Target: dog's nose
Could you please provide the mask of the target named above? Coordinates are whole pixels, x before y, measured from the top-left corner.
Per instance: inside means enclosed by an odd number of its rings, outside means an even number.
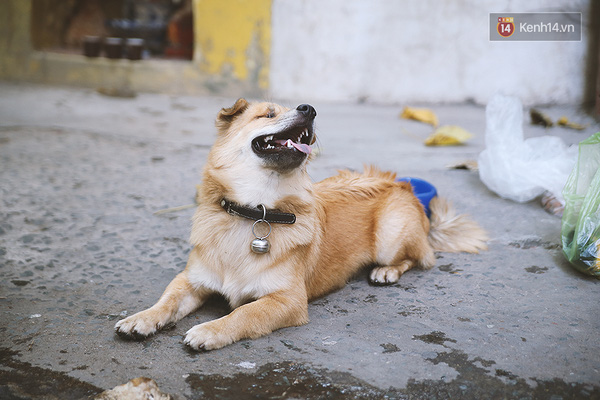
[[[297,111],[298,111],[305,116],[311,118],[315,118],[317,114],[315,108],[308,104],[302,104],[297,107]]]

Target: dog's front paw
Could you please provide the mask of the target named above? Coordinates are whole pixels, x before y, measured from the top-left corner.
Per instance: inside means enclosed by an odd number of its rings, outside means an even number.
[[[212,321],[197,325],[192,328],[186,333],[186,337],[184,341],[185,344],[196,350],[209,350],[218,349],[230,344],[234,341],[231,337],[224,332],[219,326],[219,320],[216,321]]]
[[[385,266],[383,267],[377,267],[372,270],[369,277],[371,282],[376,285],[387,285],[395,283],[398,281],[401,275],[400,271],[396,268],[391,266]]]
[[[161,319],[154,310],[149,309],[133,315],[117,322],[114,329],[119,336],[140,340],[152,335],[159,329],[162,327]]]

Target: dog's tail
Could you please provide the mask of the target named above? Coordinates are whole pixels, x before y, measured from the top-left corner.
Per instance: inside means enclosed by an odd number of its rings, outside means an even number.
[[[434,251],[447,252],[463,252],[476,253],[487,249],[486,241],[488,240],[488,235],[480,226],[467,215],[458,215],[452,205],[445,199],[436,196],[430,202],[429,207],[431,212],[430,223],[429,242]]]

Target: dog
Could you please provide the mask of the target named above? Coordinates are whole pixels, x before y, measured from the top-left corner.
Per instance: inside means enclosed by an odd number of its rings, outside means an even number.
[[[364,266],[373,266],[369,279],[375,284],[391,284],[397,282],[401,275],[415,266],[427,269],[435,265],[435,252],[478,252],[486,248],[487,233],[466,215],[458,215],[446,200],[436,197],[430,202],[431,218],[427,217],[409,182],[396,182],[395,174],[366,166],[363,173],[345,171],[313,185],[305,166],[313,156],[315,108],[306,104],[290,109],[271,103],[257,103],[239,99],[232,107],[221,109],[216,120],[218,136],[209,154],[198,195],[199,204],[194,215],[190,241],[193,246],[185,269],[173,279],[155,305],[118,322],[115,327],[117,334],[144,338],[179,320],[200,307],[212,294],[219,293],[227,299],[233,311],[224,317],[194,326],[186,334],[184,343],[196,350],[217,349],[246,338],[258,338],[280,328],[303,325],[309,321],[308,302],[341,288]]]

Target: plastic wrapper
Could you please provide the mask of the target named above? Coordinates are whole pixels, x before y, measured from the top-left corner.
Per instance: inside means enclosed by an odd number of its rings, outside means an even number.
[[[587,274],[600,278],[600,169],[600,132],[579,143],[579,154],[577,162],[565,185],[563,193],[566,203],[563,215],[561,232],[563,252],[568,261],[577,269]]]
[[[478,160],[480,178],[487,187],[502,197],[519,202],[526,202],[540,196],[546,191],[553,193],[563,203],[561,192],[576,160],[576,146],[567,147],[560,138],[552,136],[546,136],[524,139],[522,126],[523,122],[523,111],[521,102],[517,98],[499,95],[495,95],[488,104],[486,108],[486,117],[485,150],[480,153]]]

